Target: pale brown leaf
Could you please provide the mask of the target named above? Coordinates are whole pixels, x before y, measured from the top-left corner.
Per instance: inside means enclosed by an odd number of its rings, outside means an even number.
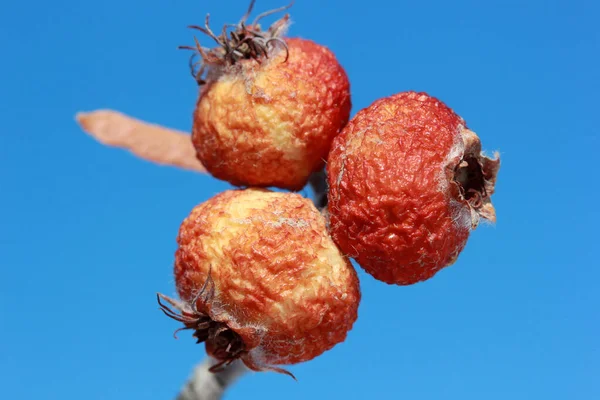
[[[144,122],[112,110],[99,110],[91,112],[80,112],[75,116],[82,129],[104,145],[127,149],[137,156],[148,161],[158,164],[178,167],[204,173],[208,173],[196,157],[196,153],[189,134],[157,125]]]

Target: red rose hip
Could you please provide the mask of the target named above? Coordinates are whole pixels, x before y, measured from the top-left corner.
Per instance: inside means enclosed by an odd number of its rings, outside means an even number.
[[[271,370],[287,372],[276,366],[297,363],[310,360],[343,341],[356,319],[360,296],[358,278],[348,259],[343,256],[327,232],[324,219],[310,200],[296,194],[273,192],[261,189],[226,191],[195,207],[182,224],[179,233],[174,272],[177,289],[181,302],[159,294],[159,300],[165,313],[184,324],[183,329],[193,330],[198,342],[205,342],[207,353],[219,361],[213,371],[239,358],[252,370]]]
[[[331,234],[340,248],[375,278],[391,284],[406,285],[429,279],[441,269],[453,263],[465,246],[471,230],[478,225],[480,218],[495,221],[495,212],[491,199],[500,163],[498,156],[492,159],[482,155],[480,141],[477,135],[466,127],[465,121],[439,100],[424,93],[406,92],[378,100],[357,114],[334,140],[327,164],[328,180],[330,188],[328,196]]]

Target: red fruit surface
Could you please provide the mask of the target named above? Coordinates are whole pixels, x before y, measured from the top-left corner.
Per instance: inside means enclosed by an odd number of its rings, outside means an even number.
[[[331,234],[335,241],[346,254],[356,259],[360,266],[376,278],[391,284],[406,285],[429,279],[441,269],[453,263],[465,246],[471,230],[477,226],[480,217],[495,221],[495,212],[490,200],[500,160],[482,156],[479,138],[467,128],[464,121],[441,101],[424,93],[406,92],[378,100],[358,113],[334,141],[328,160],[327,168],[330,191],[328,196]]]
[[[228,338],[238,335],[243,342],[238,354],[227,354],[223,347],[218,352],[219,342],[209,333],[199,333],[206,336],[207,353],[218,359],[239,358],[249,367],[256,370],[273,369],[268,366],[297,363],[310,360],[344,340],[356,319],[360,295],[358,279],[348,259],[341,254],[326,230],[325,220],[310,200],[296,194],[273,192],[261,189],[226,191],[197,206],[180,226],[174,271],[177,290],[184,305],[180,309],[187,310],[196,307],[203,316],[201,321],[219,325],[221,329],[233,331]],[[211,282],[205,292],[213,295],[197,297],[209,278]],[[198,329],[187,323],[188,329]]]
[[[305,185],[311,173],[319,170],[323,167],[333,139],[348,122],[351,107],[350,86],[346,73],[330,50],[309,40],[289,37],[286,41],[288,51],[280,47],[261,62],[254,59],[241,59],[235,65],[222,67],[212,71],[206,84],[202,87],[194,114],[192,139],[199,159],[212,175],[238,186],[274,186],[298,191]]]

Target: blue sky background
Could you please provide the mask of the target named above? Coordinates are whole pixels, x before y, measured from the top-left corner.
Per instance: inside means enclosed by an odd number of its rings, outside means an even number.
[[[455,109],[482,138],[485,149],[502,151],[503,163],[494,200],[498,211],[498,225],[477,228],[457,263],[429,281],[409,287],[387,286],[360,272],[363,294],[360,316],[347,341],[316,360],[290,368],[300,382],[272,373],[248,375],[228,392],[227,399],[383,398],[388,399],[600,399],[598,222],[598,105],[600,58],[599,2],[592,1],[298,1],[292,10],[294,23],[289,34],[312,39],[332,48],[352,79],[353,114],[379,97],[410,89],[429,92]],[[175,293],[171,271],[178,224],[196,204],[229,187],[207,176],[149,164],[121,151],[100,146],[79,129],[72,118],[77,111],[109,107],[149,121],[189,131],[197,89],[187,70],[187,53],[175,50],[177,45],[192,43],[186,25],[202,23],[206,11],[212,14],[215,28],[239,19],[248,1],[5,1],[0,12],[0,260],[0,397],[8,399],[171,399],[205,351],[185,335],[176,342],[171,335],[176,324],[157,311],[154,292]],[[283,5],[280,0],[258,0],[258,11]]]

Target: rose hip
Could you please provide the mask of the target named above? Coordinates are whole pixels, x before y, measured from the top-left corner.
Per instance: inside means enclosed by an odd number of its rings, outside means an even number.
[[[184,324],[183,329],[192,329],[198,342],[206,342],[206,352],[220,362],[212,369],[217,370],[239,358],[252,370],[271,370],[288,373],[276,365],[287,365],[309,360],[344,341],[356,318],[360,295],[358,279],[349,261],[340,252],[327,232],[324,219],[311,202],[297,194],[272,192],[263,189],[228,190],[195,207],[182,224],[179,232],[174,271],[180,301],[159,294],[159,300],[165,313]]]
[[[207,19],[205,27],[193,26],[210,36],[220,45],[212,49],[205,49],[196,40],[196,47],[187,47],[201,57],[201,62],[192,64],[192,72],[201,87],[193,118],[192,139],[199,159],[212,175],[238,186],[274,186],[298,191],[305,185],[311,173],[322,169],[333,139],[348,121],[351,107],[350,86],[347,75],[333,53],[323,46],[306,39],[283,37],[289,23],[289,15],[284,16],[264,32],[258,23],[264,13],[251,23],[246,22],[253,3],[251,8],[228,36],[225,30],[219,37],[211,31]]]
[[[480,217],[495,222],[496,216],[491,200],[500,163],[498,156],[492,159],[482,155],[480,140],[474,132],[468,129],[463,119],[440,101],[424,93],[406,92],[381,99],[357,114],[334,141],[329,155],[327,168],[330,191],[328,196],[331,234],[336,242],[345,253],[355,258],[364,269],[376,278],[391,284],[408,285],[431,278],[439,270],[453,263],[465,246],[471,230],[478,225]]]

